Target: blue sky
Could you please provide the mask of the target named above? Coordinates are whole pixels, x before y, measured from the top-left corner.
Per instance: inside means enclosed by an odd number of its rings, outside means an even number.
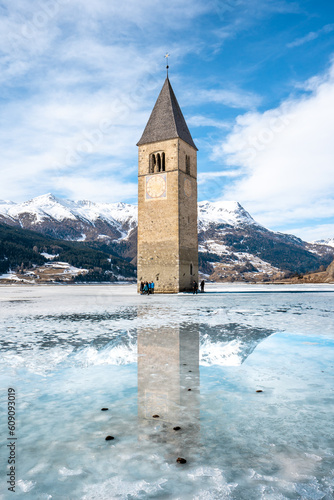
[[[48,192],[64,198],[111,202],[120,201],[137,203],[137,144],[165,79],[165,53],[169,51],[170,79],[198,149],[199,200],[238,200],[257,221],[271,229],[292,233],[309,241],[334,236],[334,4],[328,1],[242,0],[171,0],[167,3],[150,0],[125,0],[121,2],[102,0],[14,0],[0,3],[0,139],[2,144],[0,198],[20,202]]]

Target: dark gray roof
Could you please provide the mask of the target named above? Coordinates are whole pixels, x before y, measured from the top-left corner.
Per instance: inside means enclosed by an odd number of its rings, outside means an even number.
[[[168,77],[167,77],[157,100],[147,124],[141,138],[137,144],[137,146],[154,142],[167,140],[175,138],[179,138],[186,142],[197,150],[197,148],[193,141],[185,120],[170,83]]]

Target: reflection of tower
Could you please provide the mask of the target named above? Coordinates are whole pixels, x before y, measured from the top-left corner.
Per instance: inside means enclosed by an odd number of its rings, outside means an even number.
[[[193,280],[198,280],[197,194],[197,150],[168,78],[167,77],[142,136],[138,143],[139,149],[138,174],[138,281],[154,281],[156,293],[174,293],[191,289]]]
[[[170,454],[189,455],[199,441],[199,337],[198,328],[181,326],[174,328],[169,327],[153,328],[144,328],[138,331],[138,413],[140,425],[142,431],[141,435],[158,442],[173,446]],[[172,430],[175,427],[181,427],[179,431]]]

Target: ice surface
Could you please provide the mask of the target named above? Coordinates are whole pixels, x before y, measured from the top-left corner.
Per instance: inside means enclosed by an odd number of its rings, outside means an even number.
[[[0,286],[1,336],[0,365],[1,407],[6,408],[7,387],[14,387],[17,395],[17,496],[29,499],[193,499],[273,500],[286,499],[334,499],[334,425],[333,421],[334,397],[333,373],[334,359],[334,287],[330,285],[304,286],[230,285],[208,285],[206,294],[138,296],[133,285],[63,286]],[[4,467],[1,471],[1,498],[12,498],[12,492],[6,492]],[[1,416],[1,435],[6,443],[8,435],[6,420]],[[6,447],[0,448],[1,464],[7,461]],[[177,456],[188,460],[184,465],[176,463]],[[107,434],[116,438],[105,442]]]

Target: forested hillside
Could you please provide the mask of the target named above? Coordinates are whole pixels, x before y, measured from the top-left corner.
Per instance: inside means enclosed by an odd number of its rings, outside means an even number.
[[[26,269],[43,264],[51,260],[42,255],[53,256],[52,262],[67,262],[73,266],[89,270],[89,274],[85,275],[86,280],[96,281],[115,280],[119,274],[125,277],[135,277],[135,267],[129,262],[99,248],[99,244],[95,242],[88,243],[82,242],[73,242],[61,240],[55,240],[49,237],[36,232],[6,225],[7,224],[0,224],[0,273],[7,273],[9,270]],[[77,280],[83,280],[84,276],[78,276]]]

